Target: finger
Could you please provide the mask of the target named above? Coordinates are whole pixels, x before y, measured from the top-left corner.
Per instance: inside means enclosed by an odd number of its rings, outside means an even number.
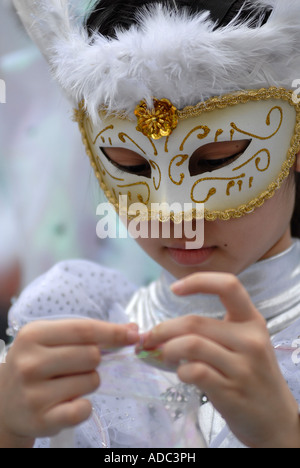
[[[48,402],[48,408],[45,408],[46,410],[65,402],[73,400],[91,394],[97,390],[100,384],[100,378],[97,372],[87,373],[87,374],[65,377],[50,380],[45,383],[41,392],[43,401]]]
[[[116,348],[135,344],[139,339],[138,331],[131,325],[122,325],[94,320],[84,319],[76,320],[64,320],[52,322],[50,321],[32,323],[30,330],[27,334],[29,335],[33,342],[37,342],[46,346],[74,345],[91,344],[99,345],[104,348]]]
[[[179,366],[182,361],[192,362],[197,363],[201,362],[207,365],[223,375],[231,378],[236,376],[237,363],[236,354],[229,351],[215,343],[202,337],[195,335],[188,335],[170,341],[163,346],[162,351],[162,357],[165,363],[172,366]]]
[[[208,273],[197,273],[186,278],[172,285],[171,289],[176,294],[182,296],[197,294],[205,294],[218,295],[220,299],[227,311],[229,320],[240,322],[248,321],[257,318],[259,314],[252,302],[248,293],[236,276],[226,273]]]
[[[214,369],[202,363],[186,363],[181,365],[178,369],[177,373],[180,380],[188,384],[195,385],[205,393],[206,393],[210,400],[213,401],[213,398],[216,391],[220,393],[222,389],[226,389],[228,385],[227,379],[221,374]]]
[[[154,329],[143,336],[141,341],[142,349],[153,349],[170,340],[181,336],[195,334],[209,339],[218,343],[229,350],[237,350],[241,346],[239,334],[237,328],[241,325],[235,323],[225,322],[214,319],[211,319],[194,315],[189,315],[164,322],[155,327]]]
[[[58,406],[52,409],[46,414],[45,419],[45,427],[47,427],[47,430],[44,436],[53,436],[59,433],[62,429],[74,427],[82,423],[87,420],[90,416],[92,412],[92,405],[90,401],[84,399],[80,399],[74,401],[68,402]]]
[[[50,350],[47,348],[42,348],[41,352],[44,352],[44,356],[41,356],[41,362],[36,371],[36,375],[39,379],[44,380],[57,377],[87,373],[94,371],[100,364],[101,360],[101,355],[100,348],[95,345],[86,345],[70,346],[64,347],[54,347]]]

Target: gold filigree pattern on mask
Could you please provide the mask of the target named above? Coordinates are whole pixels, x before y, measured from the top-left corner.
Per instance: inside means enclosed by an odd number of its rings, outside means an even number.
[[[263,172],[267,170],[269,168],[271,160],[271,155],[269,150],[265,148],[259,151],[249,159],[245,162],[237,167],[232,169],[232,171],[235,171],[240,169],[245,166],[257,157],[256,161],[255,159],[255,164],[257,169],[259,172]],[[260,168],[259,167],[259,163],[261,162],[261,158],[257,156],[263,152],[265,152],[267,155],[267,163],[266,167],[262,169]]]
[[[214,187],[210,189],[205,199],[203,200],[199,200],[196,202],[195,200],[195,203],[203,204],[207,202],[211,197],[217,193],[217,189]],[[191,200],[192,198],[192,193],[194,192],[191,192]]]
[[[110,173],[104,165],[98,155],[97,158],[98,167],[101,171],[104,176],[107,174],[114,180],[123,182],[124,180],[125,179],[117,178]]]
[[[170,136],[169,135],[166,139],[164,149],[165,153],[168,153],[168,144]]]
[[[192,188],[191,193],[191,198],[194,203],[204,203],[203,201],[197,200],[195,199],[194,194],[194,193],[196,186],[205,181],[212,180],[210,181],[222,180],[226,181],[227,180],[232,182],[235,180],[240,179],[245,177],[247,175],[244,173],[236,177],[210,177],[202,178],[195,182]],[[215,192],[210,194],[210,196],[214,195],[216,192],[215,190]],[[204,200],[207,201],[207,199]]]
[[[152,160],[149,161],[149,162],[151,166],[154,170],[158,170],[159,174],[159,181],[157,185],[155,178],[154,176],[153,178],[153,184],[156,191],[159,190],[161,183],[162,176],[161,171],[161,170],[158,164]]]
[[[226,194],[228,196],[230,196],[230,189],[235,186],[235,181],[234,180],[230,181],[227,185]]]
[[[185,155],[178,155],[172,158],[169,165],[169,177],[173,184],[179,186],[182,184],[185,177],[185,174],[183,173],[180,174],[180,180],[179,182],[175,181],[171,174],[172,166],[174,163],[176,159],[181,158],[181,160],[175,164],[177,165],[175,166],[179,167],[183,165],[185,161],[186,161],[189,159],[189,155],[187,154]]]
[[[146,152],[133,140],[130,136],[125,133],[121,132],[120,134],[119,132],[119,136],[118,134],[120,140],[124,143],[126,143],[126,139],[124,138],[128,138],[128,140],[129,140],[141,151],[146,155]]]
[[[115,126],[111,125],[107,127],[102,130],[98,134],[93,142],[93,145],[95,145],[99,137],[103,135],[103,133],[104,133],[109,130],[113,130]],[[103,141],[102,139],[103,144],[105,141],[105,140]]]
[[[147,104],[144,100],[137,106],[134,113],[138,120],[137,130],[141,132],[146,136],[156,140],[160,139],[160,138],[169,136],[178,125],[178,112],[175,106],[167,99],[153,99],[154,108],[149,109]]]
[[[218,142],[218,137],[223,134],[224,131],[222,129],[218,129],[216,132],[214,142]]]
[[[149,136],[148,139],[154,151],[154,156],[157,156],[158,154],[158,153],[157,149],[152,140]]]
[[[283,111],[281,107],[277,106],[274,106],[270,111],[267,116],[266,123],[269,127],[271,122],[270,119],[271,114],[275,109],[279,110],[280,114],[280,122],[277,129],[270,135],[266,137],[259,136],[241,129],[237,127],[236,123],[231,123],[231,127],[236,131],[240,133],[245,135],[250,136],[253,138],[261,140],[266,140],[270,139],[277,134],[280,129],[282,125],[283,119]]]
[[[140,182],[136,183],[129,184],[123,185],[118,185],[118,188],[125,188],[132,187],[136,186],[141,185],[146,187],[148,191],[147,199],[145,201],[141,194],[138,194],[137,197],[140,203],[147,205],[149,203],[151,192],[149,185],[145,182]],[[128,190],[127,197],[130,192]]]
[[[188,134],[184,139],[180,146],[180,151],[182,151],[184,150],[184,146],[186,142],[192,134],[198,130],[203,130],[203,133],[198,135],[197,136],[198,139],[205,139],[209,134],[211,130],[206,126],[204,125],[200,125],[202,126],[198,126],[191,130]]]

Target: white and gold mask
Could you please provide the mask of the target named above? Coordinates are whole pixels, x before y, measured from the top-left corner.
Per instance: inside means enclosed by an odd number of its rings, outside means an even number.
[[[170,205],[177,203],[191,207],[195,218],[198,207],[204,208],[205,219],[209,220],[237,218],[251,212],[262,205],[266,199],[271,198],[287,177],[295,161],[295,156],[300,146],[300,105],[293,102],[292,92],[280,88],[270,88],[257,91],[247,91],[212,99],[179,112],[167,100],[155,101],[155,110],[148,110],[146,105],[142,103],[135,111],[139,122],[119,117],[107,117],[102,112],[100,125],[94,126],[81,105],[76,114],[87,150],[97,177],[107,197],[118,211],[120,195],[126,195],[130,204],[143,203],[148,207],[148,219],[152,219],[158,215],[152,209],[152,204],[163,203]],[[201,167],[191,170],[191,162],[196,152],[204,145],[215,142],[235,141],[248,138],[249,144],[244,152],[221,167],[213,167],[205,172]],[[151,175],[143,176],[120,171],[105,155],[102,148],[116,147],[134,151],[148,161],[151,168]]]
[[[144,203],[147,219],[158,219],[153,204],[181,205],[181,213],[195,215],[204,210],[206,220],[225,220],[251,213],[273,195],[288,176],[300,147],[300,106],[293,101],[291,88],[300,75],[299,29],[300,0],[281,0],[244,2],[236,12],[236,1],[199,1],[199,14],[189,14],[185,8],[176,8],[164,6],[159,2],[150,8],[140,9],[133,25],[124,28],[116,26],[113,33],[107,36],[100,31],[88,28],[86,19],[94,15],[97,2],[87,2],[75,0],[13,0],[18,13],[30,35],[38,45],[50,64],[53,74],[76,107],[81,102],[76,114],[87,150],[96,174],[107,197],[120,213],[119,198],[123,195],[131,205]],[[245,151],[223,164],[212,166],[206,170],[194,163],[204,146],[216,142],[238,141],[249,140]],[[134,151],[147,161],[149,168],[147,176],[120,171],[103,152],[109,148],[118,148]],[[106,12],[99,8],[99,22],[106,21]],[[236,16],[228,22],[225,18],[229,9]]]

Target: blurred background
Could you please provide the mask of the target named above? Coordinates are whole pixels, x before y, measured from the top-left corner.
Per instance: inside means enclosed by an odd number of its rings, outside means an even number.
[[[121,271],[136,285],[146,285],[158,276],[160,269],[131,239],[99,240],[96,234],[96,226],[99,219],[96,215],[96,208],[99,203],[106,201],[101,193],[85,152],[77,126],[72,120],[72,109],[51,77],[46,63],[36,47],[27,36],[13,9],[10,0],[0,0],[0,79],[6,82],[6,103],[0,104],[0,339],[6,339],[5,335],[7,314],[12,300],[33,280],[61,260],[73,258],[84,258]]]

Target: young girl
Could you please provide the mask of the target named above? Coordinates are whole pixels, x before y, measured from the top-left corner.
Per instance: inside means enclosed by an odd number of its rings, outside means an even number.
[[[139,203],[147,207],[147,224],[159,220],[159,236],[137,239],[142,248],[165,269],[162,277],[148,287],[138,290],[117,273],[86,262],[72,261],[58,265],[26,290],[11,310],[10,323],[16,339],[0,372],[0,443],[2,447],[33,447],[37,438],[50,437],[87,419],[91,413],[91,404],[83,396],[96,390],[100,383],[97,371],[104,350],[138,344],[146,351],[155,350],[158,361],[175,368],[180,381],[194,385],[206,394],[208,402],[199,410],[201,428],[210,447],[300,447],[299,388],[300,284],[300,249],[298,224],[300,155],[299,104],[291,83],[300,77],[298,17],[300,12],[299,0],[233,1],[166,1],[94,2],[83,28],[77,17],[71,17],[64,1],[32,2],[14,0],[21,17],[49,60],[56,77],[76,103],[76,115],[92,165],[109,200],[119,209],[119,195],[126,196],[130,204]],[[179,216],[183,224],[197,224],[197,209],[204,204],[205,236],[203,248],[186,249],[187,237],[174,235]],[[127,440],[116,424],[106,440],[106,447],[136,446],[136,439]],[[157,202],[181,203],[182,213],[155,211]],[[78,433],[77,446],[94,446],[87,429]],[[167,220],[171,223],[170,237],[162,236],[162,227]],[[96,409],[101,420],[101,401]]]

